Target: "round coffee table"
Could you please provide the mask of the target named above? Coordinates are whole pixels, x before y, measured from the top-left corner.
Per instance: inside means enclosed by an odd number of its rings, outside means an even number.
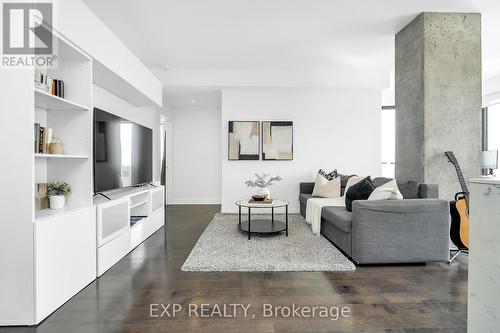
[[[238,228],[243,231],[248,233],[248,239],[251,239],[251,233],[278,233],[284,231],[286,232],[286,236],[288,237],[288,202],[283,200],[275,200],[271,203],[265,203],[249,202],[249,200],[240,200],[235,203],[238,207],[239,211],[239,219]],[[271,209],[271,219],[251,219],[251,208],[260,209]],[[285,207],[285,222],[275,221],[274,216],[274,212],[275,208],[280,208]],[[248,218],[246,221],[242,221],[242,207],[248,209]]]

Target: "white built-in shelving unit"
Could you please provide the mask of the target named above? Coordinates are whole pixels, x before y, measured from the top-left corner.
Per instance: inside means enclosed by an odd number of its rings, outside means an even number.
[[[5,274],[0,274],[0,325],[33,325],[39,323],[96,278],[96,227],[92,212],[92,59],[63,36],[55,33],[58,63],[56,68],[16,69],[3,72],[0,89],[5,92],[0,102],[0,130],[8,137],[10,142],[4,142],[4,153],[9,157],[4,163],[5,170],[13,171],[2,178],[5,194],[0,197],[5,215],[0,240],[1,247],[0,266]],[[35,189],[37,183],[47,183],[52,181],[67,181],[72,189],[72,195],[68,198],[66,208],[59,210],[36,210],[35,205]],[[53,129],[53,135],[64,143],[64,154],[58,155],[34,153],[34,123]],[[34,87],[35,70],[43,71],[52,77],[63,80],[65,84],[65,98],[58,97]]]
[[[0,326],[38,324],[147,238],[164,225],[164,188],[151,186],[138,189],[133,188],[111,191],[113,201],[98,197],[93,198],[92,137],[93,112],[92,103],[93,62],[92,58],[63,36],[54,31],[57,54],[57,68],[27,68],[1,69],[0,91],[4,92],[0,101],[0,132],[2,136],[2,164],[0,200],[2,215],[0,239]],[[35,203],[36,184],[63,180],[70,184],[72,191],[65,208],[59,210],[37,209]],[[53,129],[52,135],[63,142],[64,154],[41,154],[34,151],[34,123]],[[54,78],[64,80],[64,99],[34,87],[35,71],[42,71]],[[131,216],[140,216],[141,220],[131,227]],[[115,81],[106,80],[109,86],[119,86]]]

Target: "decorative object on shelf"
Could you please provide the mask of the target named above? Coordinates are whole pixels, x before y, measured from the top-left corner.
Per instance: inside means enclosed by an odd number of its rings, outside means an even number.
[[[249,180],[244,183],[249,187],[255,188],[259,188],[257,194],[255,194],[259,197],[268,198],[270,198],[270,192],[269,187],[273,185],[274,183],[282,180],[282,179],[279,175],[272,177],[270,175],[266,174],[258,175],[260,174],[255,173],[256,179],[254,180]]]
[[[49,208],[49,200],[47,196],[48,183],[38,183],[36,184],[35,201],[35,209],[39,210]]]
[[[71,194],[71,188],[67,182],[52,182],[48,184],[48,189],[47,194],[49,198],[50,202],[50,209],[60,209],[64,208],[66,201],[66,197]]]
[[[257,121],[229,121],[228,126],[228,160],[259,160],[260,129],[259,122]]]
[[[492,176],[494,172],[494,170],[498,169],[498,150],[490,150],[488,151],[482,151],[482,159],[481,163],[482,173],[483,176]]]
[[[293,160],[293,121],[262,121],[262,160]]]
[[[52,154],[57,154],[61,155],[64,154],[64,146],[61,140],[56,138],[52,138],[52,140],[49,145],[49,153]]]

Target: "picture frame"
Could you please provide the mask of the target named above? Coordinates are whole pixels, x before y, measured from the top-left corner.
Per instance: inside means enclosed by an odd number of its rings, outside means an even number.
[[[293,160],[293,121],[262,121],[262,138],[261,142],[262,142],[261,152],[263,161],[288,161]]]
[[[261,140],[260,125],[260,121],[228,121],[228,160],[232,161],[239,160],[260,160],[260,144]]]

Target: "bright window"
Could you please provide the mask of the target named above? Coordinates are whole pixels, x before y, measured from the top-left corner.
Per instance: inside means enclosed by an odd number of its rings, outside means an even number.
[[[385,108],[382,110],[381,139],[382,139],[381,144],[382,149],[381,150],[382,154],[381,158],[382,164],[382,177],[395,178],[395,109],[389,109]]]
[[[487,123],[488,129],[487,131],[488,135],[487,139],[488,145],[488,150],[500,150],[500,103],[492,106],[488,107],[488,125]],[[499,170],[495,170],[495,174],[499,174]]]

